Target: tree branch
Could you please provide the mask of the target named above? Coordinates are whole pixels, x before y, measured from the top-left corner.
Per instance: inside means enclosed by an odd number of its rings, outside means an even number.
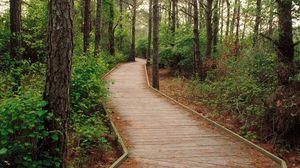
[[[276,46],[279,47],[279,45],[277,41],[272,39],[272,38],[261,33],[260,32],[260,36],[261,36],[270,41]]]
[[[296,45],[300,44],[300,41],[297,41],[297,42],[293,44],[293,47],[298,46]]]

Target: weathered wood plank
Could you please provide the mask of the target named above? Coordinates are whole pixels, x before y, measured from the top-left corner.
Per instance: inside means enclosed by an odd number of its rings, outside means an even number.
[[[129,157],[139,163],[132,167],[170,167],[174,168],[193,167],[207,168],[230,167],[234,168],[241,167],[251,168],[254,167],[275,167],[275,163],[237,140],[229,136],[192,114],[175,103],[168,100],[156,93],[151,91],[147,86],[143,66],[144,62],[140,60],[136,62],[122,65],[109,76],[109,88],[111,93],[110,102],[110,107],[116,116],[118,116],[120,121],[126,123],[122,129],[126,140],[130,143],[129,152]]]

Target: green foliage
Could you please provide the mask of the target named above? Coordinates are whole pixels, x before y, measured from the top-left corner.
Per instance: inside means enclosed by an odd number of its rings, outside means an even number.
[[[72,112],[86,112],[91,109],[95,108],[101,102],[105,101],[108,93],[104,82],[101,78],[108,70],[108,63],[104,62],[102,58],[97,58],[90,55],[84,56],[75,56],[73,60],[72,84],[71,101]]]
[[[38,153],[38,143],[42,141],[44,138],[48,137],[50,133],[45,129],[45,120],[50,119],[52,114],[43,109],[47,104],[47,102],[43,101],[41,92],[29,91],[25,92],[22,92],[12,97],[0,100],[0,130],[1,134],[0,149],[0,167],[56,167],[57,162],[55,158],[50,157],[47,152]],[[40,157],[47,158],[42,160],[35,160],[37,155]]]
[[[142,38],[144,39],[139,39],[137,42],[136,50],[137,56],[141,57],[142,58],[146,58],[147,50],[147,46],[148,42],[147,38]]]

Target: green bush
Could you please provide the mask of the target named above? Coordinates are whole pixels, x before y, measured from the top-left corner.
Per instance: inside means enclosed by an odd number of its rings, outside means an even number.
[[[45,129],[45,125],[44,121],[53,115],[42,109],[48,104],[44,101],[43,101],[41,92],[28,91],[12,97],[0,100],[0,131],[1,135],[0,148],[0,167],[55,167],[60,164],[58,163],[55,158],[51,158],[47,152],[42,153],[37,149],[39,148],[38,143],[44,139],[44,138],[49,136],[49,132]],[[35,157],[46,158],[43,160],[39,160]]]
[[[142,58],[146,58],[147,51],[147,47],[148,41],[147,41],[148,39],[146,38],[142,38],[144,39],[140,39],[137,41],[136,52],[137,56]]]
[[[77,113],[80,112],[87,112],[92,109],[99,105],[100,102],[104,102],[107,98],[108,92],[105,86],[105,82],[101,78],[108,70],[109,65],[100,58],[94,57],[90,55],[84,56],[75,56],[73,59],[72,83],[71,100],[71,107],[72,111]]]

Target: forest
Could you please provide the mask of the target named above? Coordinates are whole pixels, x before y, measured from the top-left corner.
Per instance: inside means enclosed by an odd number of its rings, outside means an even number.
[[[116,135],[110,124],[109,110],[106,106],[110,99],[111,94],[104,76],[117,65],[131,63],[141,59],[145,60],[152,87],[220,124],[284,160],[289,167],[300,167],[300,0],[294,0],[0,0],[0,167],[64,167],[108,167],[122,155]]]

